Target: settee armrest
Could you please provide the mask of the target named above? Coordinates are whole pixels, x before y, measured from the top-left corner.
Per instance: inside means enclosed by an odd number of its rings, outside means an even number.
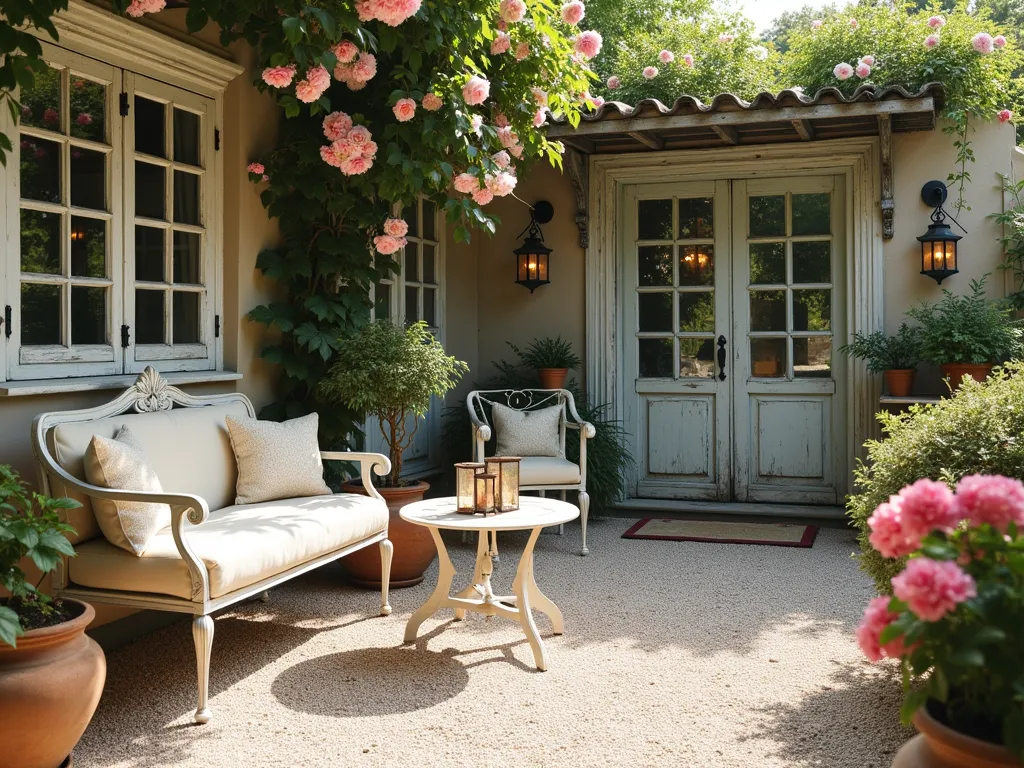
[[[359,463],[361,483],[368,495],[379,500],[384,501],[383,497],[373,485],[370,473],[371,469],[379,476],[386,476],[391,472],[392,466],[389,458],[381,453],[367,452],[337,451],[320,451],[321,460],[335,460]]]

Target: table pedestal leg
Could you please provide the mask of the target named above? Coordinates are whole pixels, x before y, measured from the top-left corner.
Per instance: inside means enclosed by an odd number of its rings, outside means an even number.
[[[558,636],[564,633],[564,620],[560,610],[539,588],[535,579],[532,549],[529,554],[530,561],[526,576],[527,580],[527,587],[532,605],[548,617],[552,625],[553,633]]]
[[[490,567],[488,544],[488,531],[481,531],[478,535],[478,542],[474,575],[473,580],[467,588],[455,595],[460,598],[470,598],[477,594],[476,585],[481,584],[484,579],[485,568]],[[466,612],[464,608],[455,608],[455,620],[463,620]]]
[[[438,582],[429,599],[418,609],[411,616],[405,630],[404,643],[411,643],[415,641],[418,630],[422,623],[439,609],[445,605],[449,596],[452,582],[456,572],[437,528],[428,526],[436,547],[439,559],[439,569]]]
[[[546,671],[547,665],[545,651],[531,612],[531,605],[533,574],[533,550],[542,528],[534,528],[522,555],[513,584],[513,588],[517,599],[518,618],[533,652],[536,667],[540,671]]]

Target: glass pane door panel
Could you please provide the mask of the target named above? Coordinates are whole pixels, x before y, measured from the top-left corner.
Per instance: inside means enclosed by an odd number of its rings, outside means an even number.
[[[106,221],[76,216],[71,217],[71,276],[103,278],[107,276],[106,257]]]
[[[672,332],[672,293],[666,292],[642,293],[638,295],[638,331],[643,332]]]
[[[821,290],[793,290],[793,331],[831,331],[831,289]]]
[[[21,340],[23,346],[44,345],[56,345],[61,343],[61,287],[57,285],[22,283],[21,290]]]
[[[136,225],[135,230],[135,280],[159,282],[164,282],[164,230]]]
[[[784,284],[786,280],[786,270],[785,243],[775,242],[771,243],[750,243],[750,283],[767,285],[776,284]]]
[[[679,338],[679,377],[711,377],[715,375],[715,366],[714,355],[715,347],[713,337],[696,339],[692,338]]]
[[[20,143],[21,155],[21,198],[28,200],[34,200],[60,204],[62,200],[61,195],[61,145],[56,142],[32,136],[23,135]]]
[[[831,241],[810,241],[808,242],[796,242],[792,243],[793,257],[793,283],[831,283]]]
[[[831,374],[831,353],[832,339],[828,336],[815,336],[813,337],[794,337],[793,342],[794,370],[794,376],[798,378],[829,378]]]
[[[763,378],[780,378],[786,376],[788,366],[786,349],[788,341],[784,338],[752,338],[751,343],[751,372],[754,377]]]
[[[165,326],[164,291],[136,289],[135,294],[135,308],[136,344],[163,344],[165,340]]]
[[[173,113],[173,131],[174,161],[181,163],[196,166],[200,166],[200,116],[182,109],[174,108]]]
[[[679,323],[678,332],[699,332],[704,331],[713,332],[715,327],[715,304],[713,291],[705,291],[703,292],[681,292],[678,297],[679,307]]]
[[[23,209],[20,213],[21,263],[21,271],[27,273],[49,274],[54,275],[61,274],[61,248],[62,214]]]
[[[173,283],[195,284],[201,283],[201,236],[195,233],[176,231],[173,234]]]
[[[672,228],[673,202],[670,198],[666,200],[641,200],[638,204],[638,239],[643,240],[672,240],[673,226]]]
[[[714,249],[712,245],[685,245],[680,247],[678,285],[683,286],[710,286],[714,284]]]
[[[72,137],[103,143],[107,140],[105,128],[106,124],[106,114],[107,86],[84,78],[72,73],[70,83],[70,132]]]
[[[714,237],[713,206],[713,198],[683,198],[678,201],[679,213],[678,239],[709,238]]]
[[[109,342],[106,331],[107,303],[108,289],[95,287],[71,286],[71,344],[105,344]]]
[[[173,291],[173,301],[172,310],[173,324],[172,343],[177,344],[198,343],[200,339],[200,294],[195,292]]]
[[[786,199],[784,195],[777,196],[752,196],[749,200],[749,232],[751,237],[786,236]]]
[[[107,154],[100,152],[73,146],[70,151],[71,161],[71,202],[73,206],[102,211],[107,210],[106,197],[106,174]]]
[[[61,70],[49,67],[44,67],[34,71],[34,82],[30,86],[22,88],[20,92],[20,109],[19,120],[22,125],[45,129],[56,132],[61,132],[61,118],[63,108],[60,89],[61,83]]]
[[[197,225],[201,224],[199,211],[200,207],[200,177],[193,173],[175,170],[174,175],[174,222],[179,223]]]
[[[672,286],[673,280],[672,246],[639,246],[637,250],[638,256],[638,286]]]
[[[145,162],[135,161],[135,215],[143,217],[161,220],[165,218],[165,205],[166,191],[165,181],[166,168]]]
[[[134,143],[136,152],[147,154],[158,157],[166,158],[166,142],[165,105],[161,103],[136,95],[135,100],[135,130]]]
[[[830,195],[826,193],[817,193],[815,194],[793,194],[792,199],[792,232],[793,236],[812,235],[827,235],[831,233],[830,218]]]
[[[638,339],[639,361],[639,376],[647,378],[673,378],[673,339],[669,338],[664,339],[660,338],[654,339]]]
[[[750,330],[756,332],[787,331],[786,315],[786,291],[750,291]]]

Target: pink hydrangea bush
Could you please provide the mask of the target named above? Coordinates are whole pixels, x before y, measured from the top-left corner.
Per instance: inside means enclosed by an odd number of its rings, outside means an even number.
[[[903,668],[905,685],[904,722],[929,699],[943,704],[946,724],[971,736],[1004,744],[1016,757],[1024,757],[1024,657],[1024,520],[1024,485],[1020,480],[994,475],[963,476],[953,492],[944,482],[921,478],[878,507],[868,521],[871,545],[885,557],[909,556],[903,571],[891,579],[893,597],[876,597],[869,603],[856,633],[857,642],[868,660],[897,659]]]

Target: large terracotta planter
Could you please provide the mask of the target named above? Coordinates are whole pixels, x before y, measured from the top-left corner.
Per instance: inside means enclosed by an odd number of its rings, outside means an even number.
[[[944,725],[930,715],[926,707],[921,707],[914,716],[913,722],[919,732],[897,752],[891,768],[1020,768],[1021,764],[1003,747],[964,735]]]
[[[968,375],[977,381],[981,382],[985,380],[994,366],[989,364],[947,363],[941,365],[940,368],[943,376],[949,379],[952,390],[955,391],[959,388],[962,379],[964,375]]]
[[[71,620],[55,626],[31,630],[18,639],[17,649],[0,642],[0,768],[56,768],[62,765],[86,729],[96,709],[104,686],[106,671],[105,657],[98,644],[83,633],[96,616],[91,605],[73,600],[64,600],[76,616]]]
[[[885,381],[890,395],[896,397],[905,397],[909,395],[915,378],[916,370],[912,368],[910,369],[891,369],[884,371]]]
[[[563,388],[568,372],[568,368],[541,368],[537,370],[541,389],[559,389]]]
[[[409,523],[400,518],[399,511],[405,505],[422,500],[430,486],[425,481],[398,488],[377,488],[387,503],[389,511],[389,524],[388,537],[394,548],[390,584],[392,588],[412,587],[423,581],[424,574],[436,555],[436,548],[427,528]],[[379,549],[376,545],[361,549],[342,559],[342,563],[352,583],[361,587],[379,589],[381,584],[381,566]],[[355,481],[343,484],[342,488],[345,492],[365,494],[362,482]]]

